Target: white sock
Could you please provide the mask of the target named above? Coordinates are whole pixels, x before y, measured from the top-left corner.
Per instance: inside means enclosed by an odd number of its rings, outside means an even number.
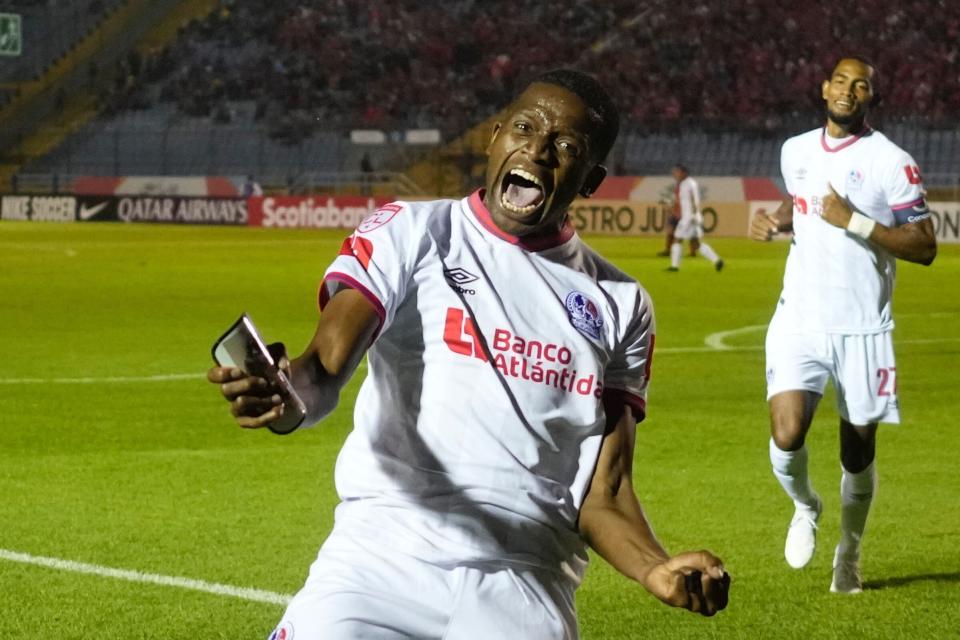
[[[701,255],[710,261],[715,264],[719,259],[718,254],[707,244],[701,241],[699,249]]]
[[[860,544],[865,528],[867,518],[877,484],[877,478],[874,461],[859,473],[852,473],[843,468],[841,482],[841,536],[837,551],[839,555],[848,557],[855,560],[859,558]]]
[[[816,507],[818,499],[812,487],[808,473],[808,454],[805,446],[795,451],[784,451],[778,448],[771,437],[769,447],[769,453],[774,475],[798,508],[806,508],[812,510]]]
[[[671,245],[670,254],[671,262],[671,266],[675,268],[679,268],[680,261],[682,252],[682,246],[680,242],[676,242]]]

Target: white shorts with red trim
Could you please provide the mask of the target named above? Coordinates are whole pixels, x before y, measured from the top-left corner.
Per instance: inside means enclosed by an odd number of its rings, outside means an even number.
[[[881,422],[895,424],[900,423],[895,359],[891,332],[847,335],[822,333],[796,333],[786,328],[779,309],[770,324],[766,339],[766,360],[767,400],[781,392],[796,390],[810,391],[822,395],[828,380],[832,380],[836,392],[838,411],[843,419],[855,425],[865,425]]]

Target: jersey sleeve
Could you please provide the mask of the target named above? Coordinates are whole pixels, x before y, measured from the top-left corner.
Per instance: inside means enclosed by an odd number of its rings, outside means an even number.
[[[895,160],[887,169],[887,174],[884,182],[887,202],[893,213],[897,226],[909,223],[918,222],[930,216],[930,212],[925,200],[925,192],[919,167],[908,153],[902,151],[895,155]]]
[[[626,329],[619,345],[605,372],[604,391],[605,396],[615,397],[631,407],[639,423],[646,417],[646,406],[647,388],[650,380],[656,328],[653,306],[646,291],[639,287],[628,318],[623,321]]]
[[[344,240],[337,256],[326,271],[319,292],[319,304],[321,311],[332,296],[344,287],[353,288],[365,296],[381,317],[377,335],[389,325],[397,309],[404,299],[424,234],[415,232],[416,224],[408,203],[395,202],[385,205],[364,219],[354,232]]]
[[[791,160],[790,145],[790,140],[786,140],[781,148],[780,163],[781,172],[787,193],[791,196],[796,194],[795,186],[792,181],[793,172],[790,169]]]

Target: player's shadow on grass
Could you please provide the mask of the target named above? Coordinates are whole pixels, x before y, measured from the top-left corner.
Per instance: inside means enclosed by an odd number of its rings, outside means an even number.
[[[942,582],[960,582],[960,572],[954,572],[950,573],[931,573],[908,576],[893,577],[880,580],[865,581],[863,585],[865,590],[880,590],[905,586],[915,582],[927,581]]]

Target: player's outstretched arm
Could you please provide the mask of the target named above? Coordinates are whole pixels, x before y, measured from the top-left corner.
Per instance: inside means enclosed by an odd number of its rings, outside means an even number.
[[[284,355],[277,358],[289,377],[294,388],[306,405],[307,411],[303,426],[316,423],[334,409],[338,401],[340,390],[347,382],[369,346],[379,322],[378,314],[364,296],[352,289],[342,289],[331,298],[320,318],[314,336],[304,353],[289,362]],[[268,379],[247,375],[239,369],[226,367],[213,367],[208,372],[208,380],[219,385],[222,394],[229,403],[232,415],[240,426],[246,428],[259,428],[267,426],[284,414],[285,402],[280,389]]]
[[[752,218],[749,235],[752,239],[760,241],[767,241],[772,239],[774,235],[780,232],[787,232],[792,231],[793,207],[793,203],[792,198],[786,197],[774,214],[759,213]]]
[[[889,252],[897,258],[924,265],[930,265],[936,256],[937,246],[935,231],[930,218],[893,227],[889,227],[855,212],[848,202],[834,190],[831,185],[829,194],[824,197],[822,217],[824,221],[841,228],[847,229]]]
[[[332,296],[321,315],[313,338],[304,353],[291,362],[291,382],[307,406],[306,425],[314,424],[332,411],[336,406],[340,391],[350,378],[369,347],[381,320],[369,300],[356,290],[345,287]]]
[[[688,552],[671,557],[658,541],[643,512],[632,485],[632,470],[636,423],[630,406],[607,406],[608,425],[599,456],[597,467],[580,514],[580,531],[587,543],[620,572],[638,582],[663,602],[709,616],[726,607],[730,580],[719,558],[707,551]]]

